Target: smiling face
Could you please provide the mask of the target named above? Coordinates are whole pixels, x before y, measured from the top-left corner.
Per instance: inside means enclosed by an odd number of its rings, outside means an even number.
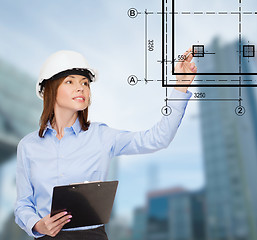
[[[54,105],[55,113],[58,109],[58,112],[63,111],[68,111],[72,113],[79,111],[81,111],[87,108],[90,102],[90,90],[89,81],[86,77],[79,75],[68,75],[63,81],[58,88],[57,91],[55,106]]]

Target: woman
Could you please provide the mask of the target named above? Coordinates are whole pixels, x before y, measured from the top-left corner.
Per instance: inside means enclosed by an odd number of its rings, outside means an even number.
[[[163,118],[149,130],[138,132],[132,132],[113,129],[102,123],[90,123],[87,118],[90,101],[90,85],[95,79],[95,72],[90,68],[82,55],[72,51],[60,51],[50,56],[41,69],[40,77],[36,87],[37,95],[44,101],[43,110],[40,121],[40,129],[27,135],[19,142],[17,150],[17,170],[16,174],[17,194],[17,199],[15,207],[15,222],[33,238],[54,239],[108,239],[103,225],[89,226],[71,229],[61,229],[65,224],[72,220],[72,216],[65,211],[50,217],[50,212],[53,187],[57,185],[65,185],[76,182],[100,180],[106,180],[109,164],[112,157],[124,154],[140,154],[153,152],[167,147],[172,140],[183,117],[187,101],[175,101],[168,103],[172,110],[172,114]],[[182,73],[195,73],[197,70],[194,63],[191,63],[192,55],[191,53],[186,60],[177,64],[176,71]],[[186,86],[173,89],[170,97],[190,99],[191,95]],[[180,75],[177,79],[177,83],[190,85],[194,78],[194,75]]]

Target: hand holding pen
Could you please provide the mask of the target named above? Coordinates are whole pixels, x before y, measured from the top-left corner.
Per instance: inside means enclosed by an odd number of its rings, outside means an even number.
[[[197,67],[196,67],[194,62],[191,62],[193,58],[192,49],[193,48],[189,48],[183,55],[184,56],[184,60],[177,63],[177,64],[175,67],[175,72],[178,73],[185,73],[185,75],[176,75],[176,80],[177,78],[176,84],[180,85],[180,86],[174,88],[176,89],[183,92],[187,92],[188,86],[183,87],[182,85],[190,85],[194,79],[195,77],[195,75],[187,75],[187,73],[196,73],[197,71]]]

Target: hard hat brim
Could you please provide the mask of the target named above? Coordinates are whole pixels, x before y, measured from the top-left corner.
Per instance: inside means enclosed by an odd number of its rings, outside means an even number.
[[[90,69],[78,68],[73,68],[75,69],[71,69],[60,72],[51,77],[52,78],[46,79],[42,79],[42,81],[38,83],[38,95],[41,99],[43,96],[42,94],[44,86],[47,80],[48,81],[52,81],[61,78],[66,77],[70,75],[79,75],[84,76],[91,82],[95,81],[96,75],[94,71]]]
[[[66,77],[69,75],[81,75],[86,77],[91,82],[93,82],[95,77],[95,73],[91,70],[89,69],[77,68],[73,68],[75,69],[71,69],[60,72],[56,74],[50,78],[48,79],[43,79],[46,80],[54,80],[59,78]]]

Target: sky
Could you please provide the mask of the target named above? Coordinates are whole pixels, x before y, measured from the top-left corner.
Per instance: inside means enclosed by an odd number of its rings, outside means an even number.
[[[127,14],[128,9],[135,8],[142,12],[146,9],[157,12],[161,10],[161,1],[111,0],[97,0],[93,1],[85,0],[76,0],[34,1],[30,0],[16,1],[3,0],[0,12],[0,25],[1,39],[0,58],[7,61],[31,76],[36,82],[41,66],[46,58],[54,52],[63,49],[78,51],[86,57],[89,63],[98,73],[98,81],[91,85],[92,97],[92,104],[90,108],[90,121],[106,122],[110,127],[135,131],[147,129],[154,125],[162,116],[160,111],[164,103],[165,91],[160,82],[145,83],[141,82],[134,86],[130,86],[127,82],[128,75],[135,75],[142,79],[144,75],[144,16],[140,15],[134,19],[129,18]],[[125,216],[131,220],[134,208],[145,204],[147,191],[151,188],[152,181],[149,172],[152,165],[156,168],[156,187],[160,189],[181,186],[191,190],[200,189],[204,184],[203,159],[201,145],[201,136],[198,103],[193,101],[188,103],[185,116],[175,138],[168,148],[152,154],[133,156],[122,156],[119,160],[118,180],[120,181],[116,201],[116,208],[119,215]],[[149,78],[160,76],[160,66],[157,62],[161,55],[160,38],[161,17],[156,15],[149,18],[149,37],[155,41],[156,52],[149,53]],[[180,51],[189,45],[198,23],[182,22],[178,28],[189,33],[180,42],[178,47]],[[221,1],[217,0],[210,3],[209,8],[229,7],[233,1]],[[189,10],[195,9],[202,1],[198,0],[194,1],[183,0]],[[247,7],[253,10],[255,5],[253,0],[250,0]],[[198,89],[188,88],[193,92]],[[211,30],[207,26],[207,30],[212,34]],[[255,28],[251,34],[257,33]],[[232,39],[224,38],[224,42]],[[173,91],[169,87],[168,92]]]

